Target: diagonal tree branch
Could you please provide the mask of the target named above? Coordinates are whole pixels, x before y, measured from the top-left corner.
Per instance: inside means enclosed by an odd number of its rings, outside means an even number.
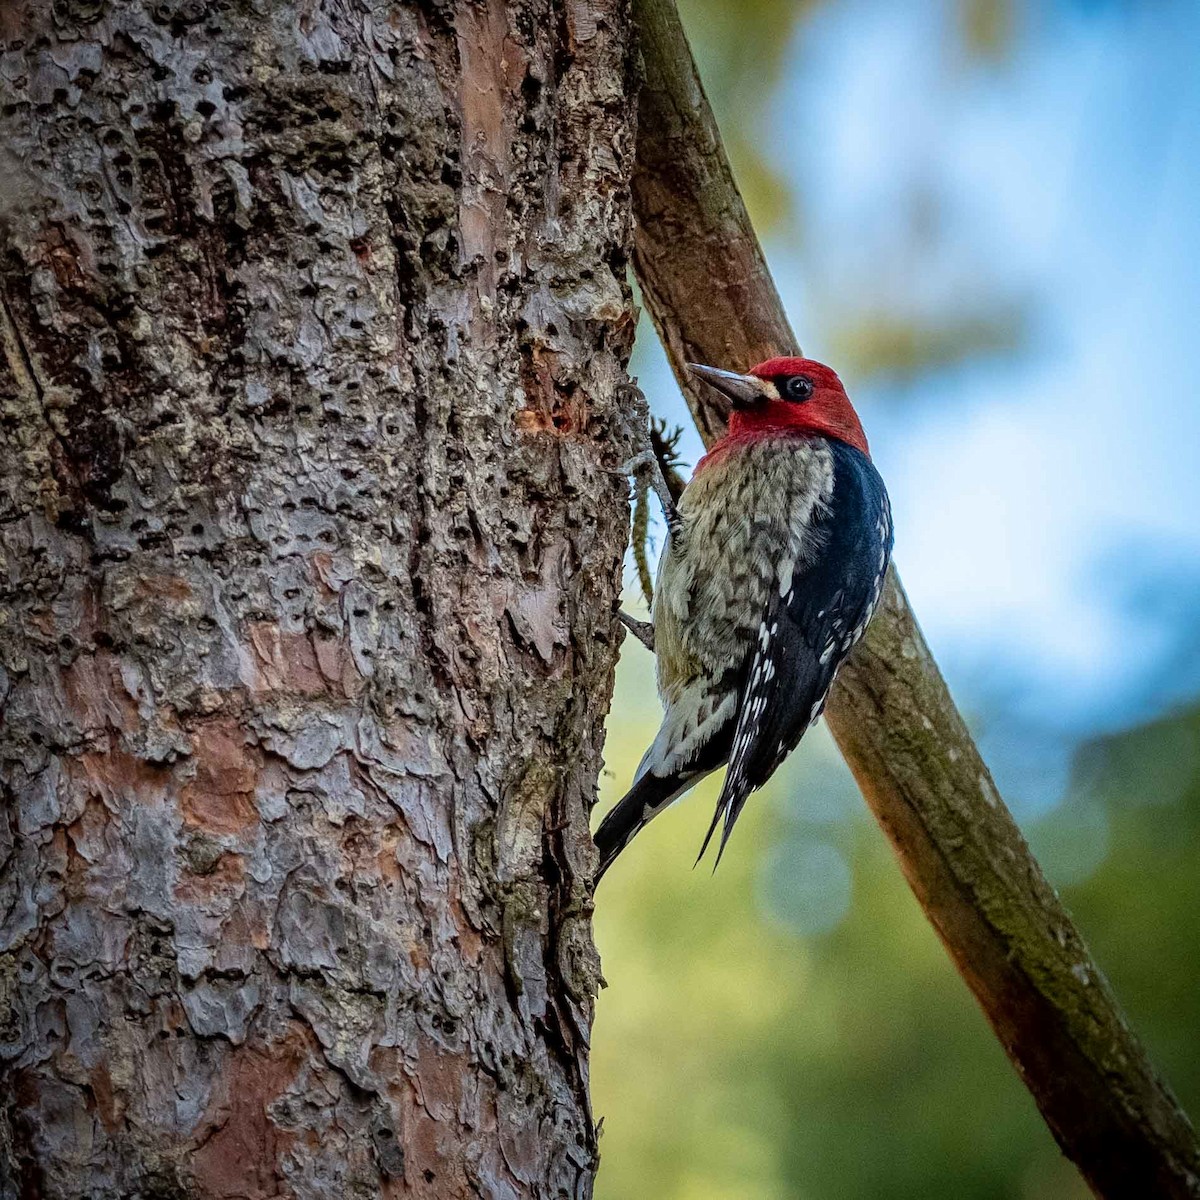
[[[1117,1000],[1005,807],[936,666],[894,571],[871,631],[843,671],[826,710],[829,724],[876,818],[892,842],[905,876],[1064,1150],[1100,1197],[1200,1197],[1200,1150],[1192,1126],[1120,1011]],[[710,444],[723,429],[724,416],[687,376],[682,364],[693,360],[739,369],[775,354],[795,352],[796,343],[727,161],[672,0],[634,0],[646,80],[641,95],[634,193],[636,269],[646,302],[703,437]]]

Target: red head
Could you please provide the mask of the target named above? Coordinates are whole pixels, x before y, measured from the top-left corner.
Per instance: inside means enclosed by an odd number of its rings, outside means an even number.
[[[868,445],[860,422],[836,373],[820,363],[800,357],[777,357],[758,364],[746,375],[688,363],[691,370],[726,396],[733,406],[728,419],[728,438],[740,439],[790,430],[840,440],[869,455]]]

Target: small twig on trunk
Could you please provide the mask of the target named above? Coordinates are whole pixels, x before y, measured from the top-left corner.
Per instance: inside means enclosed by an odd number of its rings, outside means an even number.
[[[652,610],[653,602],[653,583],[648,557],[649,521],[650,509],[648,495],[648,486],[642,479],[635,484],[635,501],[631,529],[632,552],[639,582],[647,608]]]
[[[686,483],[680,474],[681,464],[677,447],[684,431],[681,426],[670,428],[662,418],[653,417],[650,421],[649,430],[651,449],[658,463],[661,476],[673,501],[678,503]],[[647,609],[653,608],[653,578],[649,563],[649,522],[650,512],[647,483],[640,478],[635,491],[635,504],[632,521],[631,536],[634,561]],[[645,637],[639,638],[647,645]]]
[[[682,462],[679,450],[679,444],[684,432],[682,426],[669,427],[665,420],[659,417],[651,416],[650,423],[651,446],[659,465],[673,500],[677,503],[683,493],[685,482],[681,474]]]

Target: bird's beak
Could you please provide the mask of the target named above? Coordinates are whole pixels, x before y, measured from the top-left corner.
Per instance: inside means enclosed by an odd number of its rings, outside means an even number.
[[[750,408],[763,402],[768,398],[763,386],[763,381],[752,375],[744,375],[710,366],[687,363],[689,371],[712,386],[729,399],[734,408]]]

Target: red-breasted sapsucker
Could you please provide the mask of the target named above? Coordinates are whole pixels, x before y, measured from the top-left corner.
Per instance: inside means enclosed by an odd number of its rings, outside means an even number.
[[[717,862],[749,794],[764,784],[820,714],[838,669],[862,635],[879,601],[894,536],[887,492],[870,458],[862,426],[835,371],[814,361],[793,357],[768,360],[744,375],[696,365],[690,368],[732,404],[727,433],[698,464],[675,512],[666,497],[668,540],[660,561],[653,610],[653,644],[665,718],[626,795],[605,817],[594,837],[601,856],[597,880],[644,825],[702,778],[728,763],[728,770],[701,856],[723,817]]]

